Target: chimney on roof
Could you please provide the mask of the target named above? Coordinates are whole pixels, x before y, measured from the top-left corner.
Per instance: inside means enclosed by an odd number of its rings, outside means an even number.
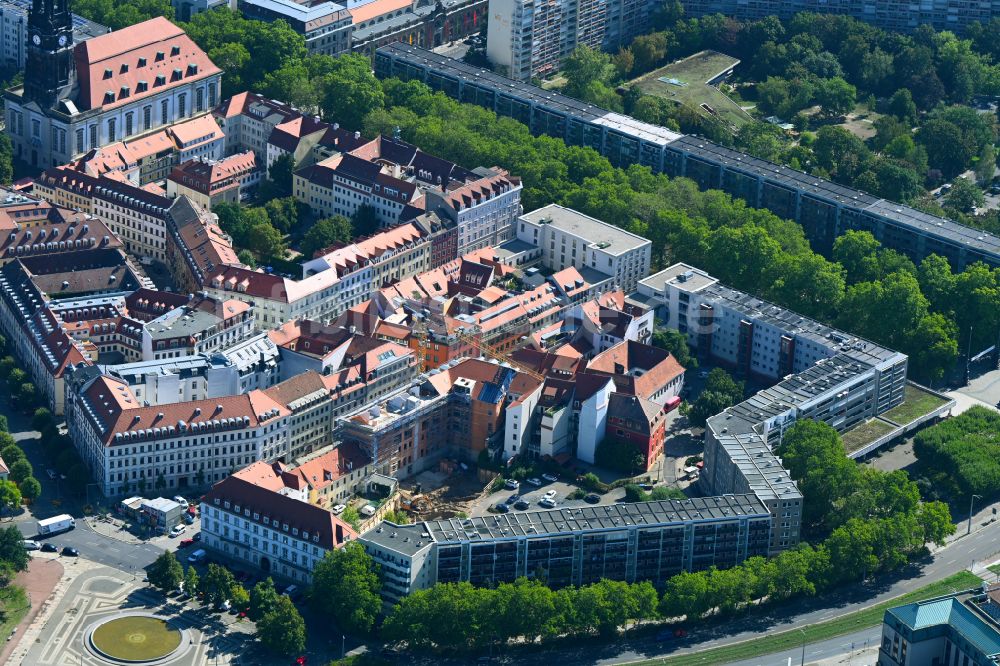
[[[343,526],[337,523],[335,531],[335,544],[339,544],[343,542],[344,538],[343,531]]]

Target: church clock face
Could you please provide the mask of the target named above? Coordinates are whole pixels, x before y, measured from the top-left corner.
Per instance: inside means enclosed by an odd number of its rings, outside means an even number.
[[[60,47],[64,47],[66,45],[67,41],[67,37],[64,35],[60,35],[58,39],[58,43]]]
[[[33,44],[37,46],[40,45],[41,41],[41,37],[37,34],[36,34],[32,36],[32,40]]]

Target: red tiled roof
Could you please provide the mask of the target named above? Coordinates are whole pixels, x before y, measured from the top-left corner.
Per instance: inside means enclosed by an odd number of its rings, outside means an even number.
[[[187,84],[222,72],[181,28],[162,17],[155,18],[76,44],[74,55],[79,85],[77,104],[81,111],[100,108],[108,109],[141,99],[160,95],[180,83]],[[138,89],[140,82],[146,82],[145,92]],[[157,85],[157,78],[161,76],[164,83]],[[129,89],[123,97],[124,88]]]
[[[318,535],[316,543],[324,549],[331,550],[341,547],[347,542],[357,538],[357,533],[349,526],[327,510],[258,485],[236,474],[216,483],[206,495],[204,501],[213,505],[217,499],[220,503],[228,500],[234,508],[250,509],[251,516],[245,519],[263,523],[259,520],[253,520],[252,515],[269,518],[269,526],[274,530],[278,524],[283,531],[285,525],[297,529],[300,534]],[[269,467],[268,463],[258,462],[252,465]]]

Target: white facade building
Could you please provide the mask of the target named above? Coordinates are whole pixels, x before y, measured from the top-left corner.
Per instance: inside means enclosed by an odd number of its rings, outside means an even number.
[[[570,266],[580,269],[587,268],[613,276],[617,286],[627,293],[634,291],[640,280],[648,275],[651,264],[651,241],[576,211],[553,204],[522,215],[517,222],[517,238],[542,249],[541,264],[552,271],[560,271]]]

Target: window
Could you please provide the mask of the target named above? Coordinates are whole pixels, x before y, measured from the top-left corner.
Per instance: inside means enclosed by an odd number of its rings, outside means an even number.
[[[112,118],[108,120],[107,129],[108,142],[112,142],[116,141],[116,119]]]
[[[196,101],[195,108],[197,112],[203,111],[204,105],[204,89],[199,87],[196,91]]]
[[[125,137],[133,135],[133,121],[134,115],[131,111],[125,114]]]
[[[85,151],[84,142],[84,131],[81,127],[81,129],[76,130],[76,153],[81,153]]]
[[[31,126],[32,130],[31,137],[40,139],[40,121],[37,119],[31,119]]]
[[[161,101],[161,124],[165,124],[169,123],[168,113],[169,113],[169,99],[165,99]]]
[[[143,110],[143,129],[148,131],[151,127],[151,114],[152,106],[146,106]]]
[[[178,95],[178,117],[182,118],[186,116],[186,94],[182,93]]]

